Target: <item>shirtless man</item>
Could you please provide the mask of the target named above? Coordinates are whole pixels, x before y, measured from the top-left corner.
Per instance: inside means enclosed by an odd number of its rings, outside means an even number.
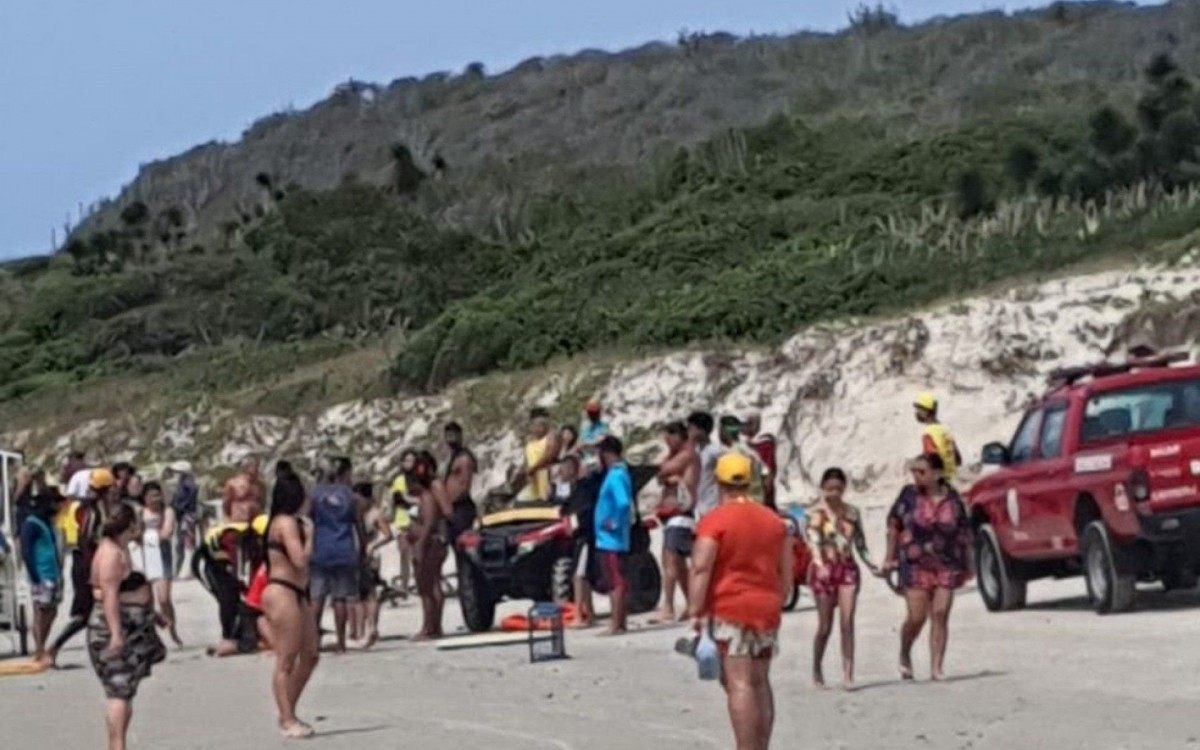
[[[259,466],[255,459],[247,458],[240,463],[238,472],[225,483],[223,491],[223,512],[226,519],[231,522],[249,522],[264,512],[265,488],[259,476]]]
[[[477,512],[471,493],[474,476],[477,470],[477,460],[471,451],[464,446],[462,426],[455,422],[449,422],[444,429],[444,440],[450,454],[443,479],[446,499],[450,501],[449,517],[449,542],[452,547],[459,535],[468,530],[474,525]]]
[[[412,537],[417,587],[423,609],[423,623],[420,632],[413,637],[414,641],[428,640],[442,637],[442,611],[444,604],[444,594],[441,587],[441,571],[447,554],[446,523],[450,516],[450,504],[447,499],[443,483],[436,478],[437,470],[436,461],[428,451],[421,451],[417,456],[412,469],[407,473],[406,480],[410,497],[416,502],[419,511],[409,532]]]
[[[677,583],[685,599],[685,612],[688,592],[688,560],[692,550],[695,523],[692,512],[698,492],[700,458],[683,422],[672,422],[663,429],[663,437],[669,453],[658,470],[657,479],[663,489],[657,516],[664,524],[662,602],[654,622],[671,622],[675,620],[674,596]]]

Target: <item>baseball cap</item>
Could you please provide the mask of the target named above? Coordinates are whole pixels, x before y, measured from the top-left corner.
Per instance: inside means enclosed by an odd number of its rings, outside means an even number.
[[[737,487],[746,487],[750,484],[753,468],[750,459],[746,456],[739,453],[730,452],[723,455],[719,458],[715,469],[715,475],[719,484]]]
[[[740,432],[743,426],[742,422],[738,417],[731,415],[725,415],[720,418],[719,423],[721,433],[735,433]]]
[[[167,468],[171,471],[178,473],[191,473],[193,468],[191,462],[184,460],[178,460],[169,464]]]
[[[602,407],[600,403],[596,401],[589,401],[585,406],[585,413],[592,415],[599,415],[602,411]]]
[[[919,393],[913,403],[914,407],[925,411],[932,412],[937,411],[938,403],[936,397],[930,392]]]
[[[103,468],[97,468],[92,470],[89,478],[89,487],[94,490],[104,490],[113,486],[115,482],[115,478],[110,470]]]

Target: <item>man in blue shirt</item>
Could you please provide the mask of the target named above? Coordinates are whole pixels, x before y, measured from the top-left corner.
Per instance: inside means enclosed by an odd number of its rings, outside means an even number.
[[[606,436],[599,442],[598,449],[601,461],[606,470],[595,509],[594,524],[598,560],[604,582],[608,589],[611,601],[610,636],[626,632],[627,598],[628,589],[622,569],[629,551],[632,521],[633,491],[631,476],[622,456],[623,448],[621,441],[613,436]]]
[[[34,498],[29,514],[25,518],[20,530],[21,550],[31,589],[33,612],[34,663],[48,665],[51,661],[46,652],[46,642],[62,596],[63,582],[60,548],[53,521],[65,500],[56,489],[48,488]]]
[[[314,528],[313,551],[310,562],[310,585],[312,605],[318,629],[322,618],[326,601],[331,599],[333,604],[336,640],[335,653],[346,652],[346,628],[349,611],[359,600],[360,549],[357,531],[361,510],[352,490],[352,464],[348,458],[336,458],[328,483],[317,484],[313,490],[312,513]]]

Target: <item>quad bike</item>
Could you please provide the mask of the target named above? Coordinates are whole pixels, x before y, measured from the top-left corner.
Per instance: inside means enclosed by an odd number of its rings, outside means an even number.
[[[793,559],[793,588],[783,605],[783,610],[789,612],[795,609],[799,602],[802,585],[807,585],[809,568],[812,561],[812,553],[808,546],[800,520],[792,515],[782,515],[790,537]]]
[[[556,504],[514,502],[511,491],[497,490],[489,494],[484,506],[484,514],[475,528],[460,535],[455,546],[458,568],[458,595],[465,623],[472,632],[488,631],[493,626],[496,604],[503,599],[528,599],[566,603],[573,599],[574,573],[579,521]],[[631,552],[626,556],[624,574],[629,586],[629,612],[636,614],[652,610],[657,604],[661,589],[660,571],[650,548],[649,529],[640,521],[631,526]],[[630,467],[634,492],[634,518],[641,518],[637,510],[637,495],[656,474],[657,466]],[[582,490],[598,496],[601,480],[598,474],[584,480]]]

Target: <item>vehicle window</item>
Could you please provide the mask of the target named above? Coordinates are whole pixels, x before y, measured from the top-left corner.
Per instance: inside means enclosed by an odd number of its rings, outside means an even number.
[[[1062,439],[1066,413],[1066,406],[1056,406],[1046,410],[1042,423],[1038,454],[1040,458],[1047,459],[1060,457],[1062,453]]]
[[[1017,431],[1010,446],[1010,463],[1017,464],[1029,461],[1033,456],[1036,439],[1040,422],[1041,413],[1040,409],[1028,413],[1025,417]]]
[[[1161,384],[1145,387],[1098,394],[1089,399],[1085,411],[1081,435],[1082,442],[1087,443],[1122,437],[1135,434],[1190,427],[1200,427],[1200,380]]]

